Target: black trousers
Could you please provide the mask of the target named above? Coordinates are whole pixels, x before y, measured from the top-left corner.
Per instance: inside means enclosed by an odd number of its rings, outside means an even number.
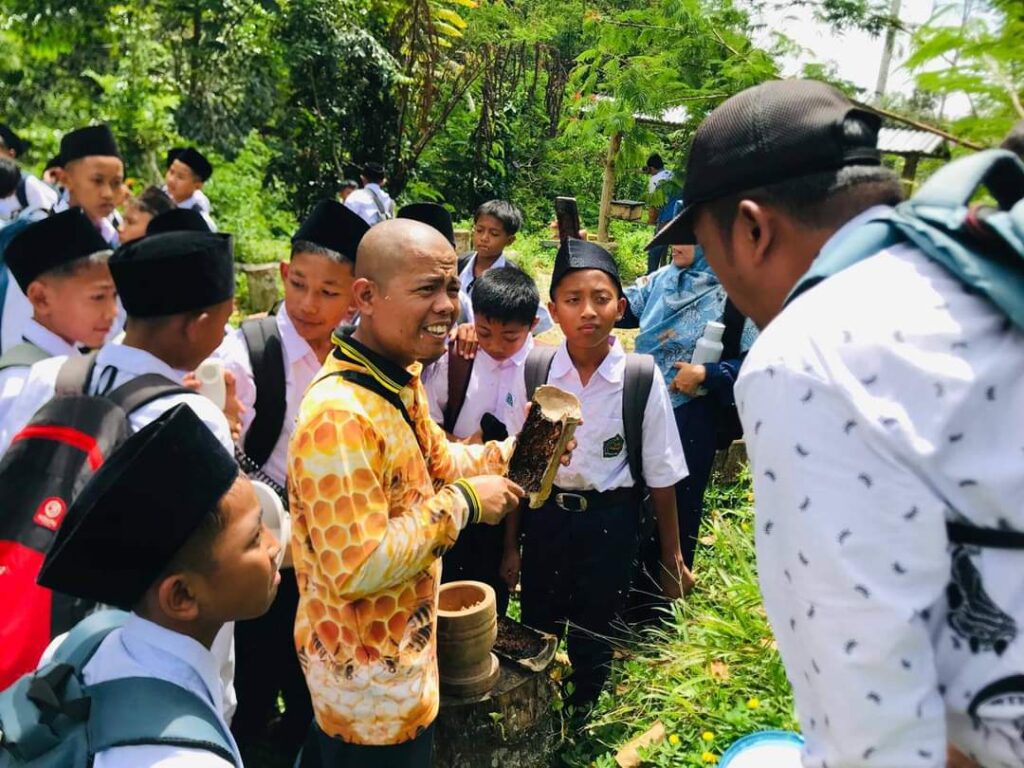
[[[370,746],[350,744],[325,735],[314,720],[309,730],[308,738],[295,768],[431,768],[433,755],[433,739],[434,725],[430,726],[412,740],[398,744],[383,746]]]
[[[496,597],[496,609],[499,616],[505,615],[509,598],[508,588],[500,574],[500,566],[504,548],[505,524],[495,526],[480,524],[471,524],[461,531],[452,549],[445,553],[442,559],[442,583],[463,580],[472,580],[486,583],[494,589]]]
[[[298,751],[306,736],[313,714],[309,693],[296,653],[294,641],[294,625],[298,602],[298,593],[294,569],[281,569],[281,582],[273,604],[267,613],[256,619],[238,622],[235,627],[236,672],[235,679],[238,706],[232,722],[232,732],[240,748],[244,750],[268,738],[267,725],[276,713],[275,706],[279,693],[283,696],[286,710],[282,718],[280,731],[273,738],[280,746]]]
[[[522,620],[525,625],[560,636],[567,630],[567,649],[573,671],[571,679],[574,686],[569,703],[582,707],[595,702],[608,676],[613,654],[611,642],[621,626],[617,620],[626,602],[635,565],[639,513],[637,501],[610,505],[592,504],[583,512],[566,512],[550,501],[538,510],[527,510],[523,515],[522,592]]]

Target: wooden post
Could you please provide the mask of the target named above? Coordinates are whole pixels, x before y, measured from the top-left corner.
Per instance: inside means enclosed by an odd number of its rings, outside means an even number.
[[[599,242],[606,243],[609,239],[609,223],[611,202],[614,194],[615,178],[615,162],[621,146],[622,132],[616,132],[610,139],[605,161],[599,215],[597,238]]]
[[[909,197],[913,192],[915,184],[916,173],[919,157],[917,154],[908,154],[905,158],[902,173],[902,181],[904,185],[904,192]]]

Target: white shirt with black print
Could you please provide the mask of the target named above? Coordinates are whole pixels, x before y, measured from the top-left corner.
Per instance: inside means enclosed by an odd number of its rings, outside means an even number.
[[[950,544],[947,520],[984,528],[1024,530],[1024,334],[987,302],[966,292],[957,280],[912,248],[900,245],[848,268],[800,296],[765,328],[746,360],[735,388],[755,481],[758,568],[765,605],[793,689],[805,742],[805,767],[945,767],[947,742],[987,767],[1024,766],[1024,644],[1020,636],[1024,612],[1024,552]]]

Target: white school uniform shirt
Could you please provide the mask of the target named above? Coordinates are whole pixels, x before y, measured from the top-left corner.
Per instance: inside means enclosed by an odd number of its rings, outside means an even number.
[[[25,195],[28,205],[23,207],[14,191],[8,196],[0,199],[0,222],[14,220],[24,209],[51,210],[58,201],[58,193],[38,178],[32,175],[25,175]]]
[[[473,253],[466,266],[459,274],[460,286],[460,291],[459,295],[461,310],[460,322],[474,322],[474,316],[471,297],[472,288],[475,281],[474,271],[477,256]],[[554,325],[549,312],[542,300],[538,306],[537,315],[538,323],[532,332],[534,336],[551,329]],[[512,266],[502,253],[490,269]]]
[[[394,203],[390,196],[377,183],[369,183],[364,187],[351,193],[343,204],[359,215],[371,226],[386,219],[394,217]],[[381,208],[388,214],[382,215]]]
[[[1018,676],[1024,671],[1024,552],[949,545],[945,523],[953,519],[983,528],[1024,530],[1024,334],[984,299],[968,294],[954,277],[909,245],[887,249],[831,277],[797,298],[765,328],[745,361],[735,388],[755,481],[757,562],[764,602],[792,686],[806,744],[803,761],[808,768],[864,766],[945,767],[947,740],[982,766],[1024,766],[1024,693]],[[856,219],[825,245],[831,248],[860,224]]]
[[[67,342],[61,337],[38,323],[34,318],[30,318],[24,329],[21,341],[32,344],[51,357],[64,356],[78,356],[80,352],[75,345]],[[0,424],[4,423],[9,409],[21,392],[30,372],[30,366],[10,368],[0,371]]]
[[[454,436],[460,439],[468,437],[480,430],[481,419],[485,413],[491,413],[504,424],[510,436],[521,432],[526,417],[525,408],[527,403],[524,374],[526,358],[533,347],[533,338],[527,335],[526,342],[518,352],[504,361],[498,361],[481,348],[476,351],[463,405],[453,429]],[[448,380],[448,369],[450,351],[436,362],[436,370],[424,384],[430,407],[430,416],[439,424],[443,424],[445,408],[449,401]]]
[[[577,396],[581,403],[583,420],[574,433],[577,444],[568,467],[560,466],[553,483],[561,489],[606,491],[636,485],[628,466],[622,410],[626,355],[619,341],[611,336],[609,353],[584,387],[563,341],[553,357],[547,382]],[[661,488],[673,486],[689,474],[666,387],[661,375],[655,375],[642,420],[643,444],[641,453],[644,479],[648,487]]]
[[[647,193],[651,194],[665,181],[672,178],[673,174],[671,170],[664,168],[663,169],[654,174],[649,177],[647,188]]]
[[[224,706],[222,686],[218,674],[218,660],[213,654],[194,639],[164,628],[132,613],[123,626],[111,632],[103,641],[83,670],[84,681],[89,685],[129,677],[155,678],[175,684],[191,692],[207,705],[217,717],[239,764],[241,760],[238,748],[222,715]],[[207,750],[163,745],[140,745],[114,748],[97,753],[93,764],[94,768],[223,768],[234,764]]]
[[[196,190],[191,196],[180,203],[175,203],[178,208],[193,210],[199,213],[210,228],[212,232],[218,232],[217,227],[210,213],[210,203],[208,197],[200,190]]]
[[[313,349],[298,333],[283,304],[275,318],[281,338],[284,362],[286,405],[284,422],[281,433],[263,469],[265,473],[282,486],[286,485],[288,444],[293,431],[299,407],[305,391],[321,369],[322,365]],[[248,350],[242,331],[238,329],[230,332],[213,356],[223,361],[226,369],[232,372],[236,380],[236,396],[245,408],[242,417],[240,446],[244,446],[245,438],[254,420],[257,390]]]

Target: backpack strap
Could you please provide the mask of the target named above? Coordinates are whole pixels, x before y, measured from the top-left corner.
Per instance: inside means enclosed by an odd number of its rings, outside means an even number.
[[[29,208],[29,203],[27,193],[27,175],[22,170],[15,191],[16,198],[21,208],[21,209]]]
[[[622,412],[627,459],[630,470],[637,485],[644,485],[642,452],[643,448],[643,419],[653,383],[655,368],[653,356],[647,354],[627,353],[625,367],[623,391]]]
[[[59,369],[55,384],[55,396],[68,396],[86,393],[95,367],[98,354],[98,350],[79,356],[69,356]]]
[[[741,353],[742,338],[745,322],[745,318],[731,300],[727,298],[723,314],[723,323],[725,327],[722,338],[723,348],[721,360],[730,360],[738,358]]]
[[[443,426],[446,432],[452,433],[464,404],[475,359],[467,359],[450,349],[448,353],[448,400],[444,411]]]
[[[470,261],[475,254],[475,251],[474,251],[461,255],[457,260],[457,275],[461,275],[462,273],[468,265]]]
[[[143,745],[163,745],[202,750],[213,753],[239,767],[229,739],[212,708],[192,692],[176,684],[156,678],[133,677],[111,680],[89,686],[87,690],[91,705],[87,728],[90,755],[94,755],[110,748]]]
[[[107,609],[92,613],[77,624],[67,635],[65,639],[56,650],[52,658],[52,662],[67,664],[79,670],[89,661],[98,647],[109,633],[123,625],[129,614],[123,610]]]
[[[254,418],[246,434],[244,445],[244,453],[255,465],[262,467],[269,458],[280,436],[284,425],[286,410],[286,385],[283,347],[276,319],[269,316],[243,322],[241,329],[248,351],[256,388],[256,399],[254,405]]]
[[[129,414],[153,401],[172,394],[186,394],[200,396],[195,390],[189,389],[174,382],[160,374],[148,373],[136,377],[115,388],[104,396],[109,399]]]
[[[34,364],[50,357],[47,353],[35,345],[29,342],[25,342],[17,345],[6,351],[0,357],[0,371],[12,368],[17,368],[30,367]]]
[[[527,400],[532,401],[534,393],[539,386],[547,382],[557,347],[537,344],[529,353],[525,362],[524,373]]]

